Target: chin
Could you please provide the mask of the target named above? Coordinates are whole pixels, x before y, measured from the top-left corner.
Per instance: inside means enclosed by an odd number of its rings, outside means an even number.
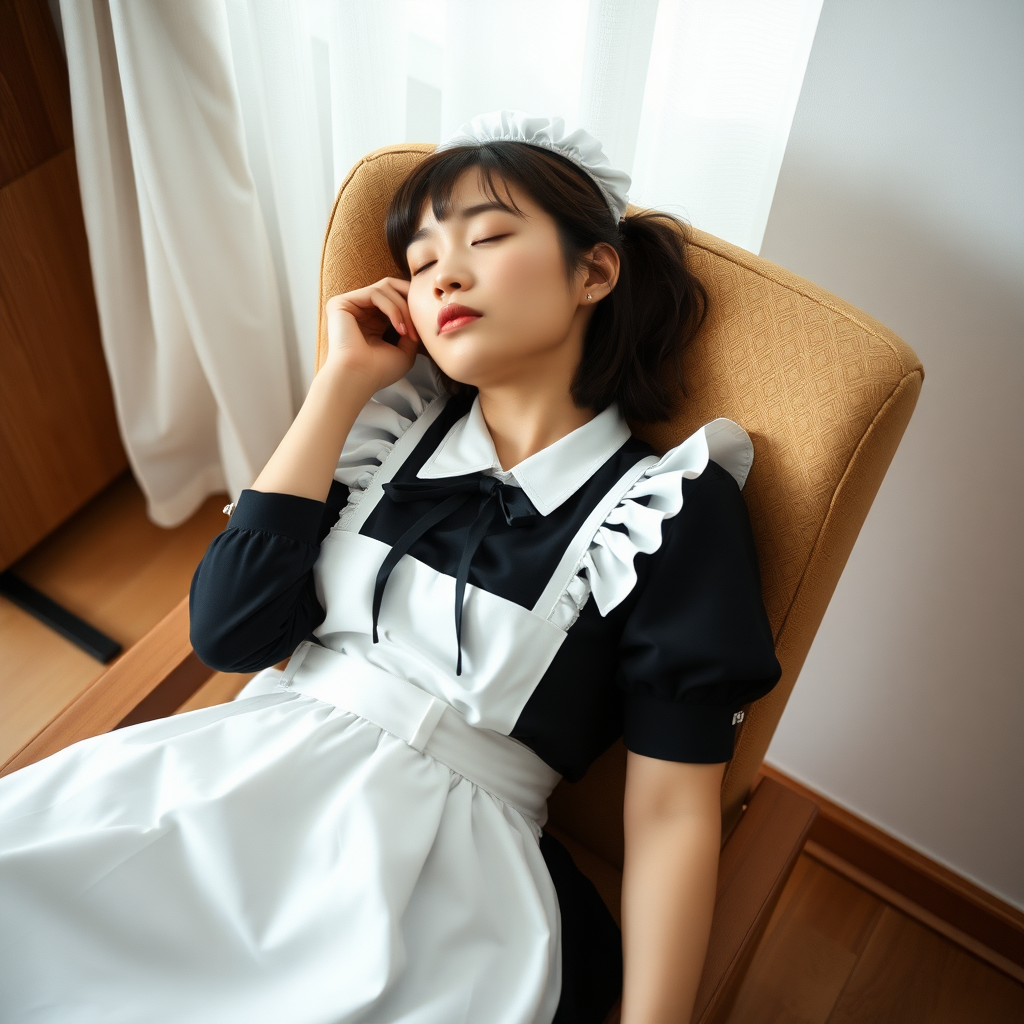
[[[482,382],[493,380],[499,367],[495,367],[492,361],[470,352],[454,352],[449,349],[440,353],[441,359],[431,351],[431,357],[440,370],[452,380],[462,384],[479,387]]]
[[[439,369],[449,378],[459,384],[479,388],[482,384],[486,385],[489,380],[493,379],[493,375],[482,372],[474,372],[472,368],[461,366],[454,367],[440,363],[436,363]]]

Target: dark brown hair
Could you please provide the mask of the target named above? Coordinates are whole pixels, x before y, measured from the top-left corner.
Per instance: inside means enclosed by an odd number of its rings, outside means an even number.
[[[687,267],[686,224],[670,214],[647,210],[616,223],[607,203],[593,179],[565,157],[528,144],[500,141],[477,146],[455,147],[426,157],[403,181],[392,200],[386,220],[386,238],[396,263],[408,277],[407,248],[428,199],[438,221],[451,214],[453,188],[464,171],[476,165],[486,194],[511,212],[521,213],[508,190],[509,183],[520,188],[556,221],[568,282],[588,263],[586,254],[602,241],[615,249],[621,259],[620,274],[615,289],[596,306],[586,329],[582,357],[569,390],[576,405],[600,411],[616,400],[624,416],[644,423],[670,419],[678,390],[683,390],[679,355],[704,321],[708,302],[705,288]],[[468,389],[438,371],[439,380],[450,394],[460,394]],[[499,195],[494,179],[505,183],[505,196]],[[674,383],[664,372],[672,364]]]

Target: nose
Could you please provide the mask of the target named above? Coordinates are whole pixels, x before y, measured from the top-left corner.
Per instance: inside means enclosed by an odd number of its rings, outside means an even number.
[[[463,291],[471,285],[471,278],[469,273],[463,268],[458,267],[452,258],[439,260],[434,280],[434,293],[436,298],[440,300],[447,300],[454,293]]]

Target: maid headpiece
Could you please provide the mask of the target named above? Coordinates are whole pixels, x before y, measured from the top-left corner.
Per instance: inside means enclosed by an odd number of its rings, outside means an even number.
[[[477,145],[495,141],[515,141],[543,148],[556,153],[572,161],[592,178],[604,196],[616,222],[625,216],[631,177],[623,171],[613,168],[603,150],[600,141],[580,127],[567,134],[564,119],[529,115],[522,111],[500,110],[478,115],[458,129],[456,133],[436,148],[435,153],[458,146]]]

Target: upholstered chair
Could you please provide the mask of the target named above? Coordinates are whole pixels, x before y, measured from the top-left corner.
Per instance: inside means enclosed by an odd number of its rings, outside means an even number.
[[[750,789],[852,547],[914,409],[923,379],[922,363],[908,345],[877,321],[813,284],[709,234],[689,230],[692,265],[709,293],[710,314],[683,361],[688,393],[671,422],[654,425],[633,424],[634,432],[661,453],[716,416],[726,416],[743,425],[753,440],[756,458],[744,491],[758,549],[764,597],[783,674],[773,691],[747,708],[722,787],[723,845],[715,920],[694,1021],[722,1020],[809,829],[815,807],[765,778],[752,799]],[[434,146],[405,144],[380,148],[356,163],[341,186],[326,231],[321,268],[317,366],[326,355],[326,299],[387,276],[403,276],[387,248],[383,228],[387,207],[400,181]],[[618,918],[623,854],[622,806],[626,750],[617,742],[576,785],[563,782],[552,795],[548,828],[565,844]]]
[[[813,284],[711,235],[689,230],[692,264],[710,296],[710,314],[683,361],[688,394],[670,423],[634,426],[635,433],[663,452],[715,417],[726,416],[743,425],[754,441],[755,461],[744,491],[758,549],[764,597],[783,674],[773,691],[747,708],[722,787],[723,839],[714,922],[693,1022],[722,1022],[810,828],[816,806],[766,777],[752,790],[760,765],[852,547],[914,409],[923,379],[922,364],[907,344],[872,318]],[[89,735],[171,713],[211,675],[189,647],[186,599],[0,768],[4,775]],[[399,273],[386,246],[383,227],[387,207],[401,179],[435,147],[428,144],[405,144],[380,148],[357,162],[341,185],[327,226],[320,273],[317,366],[326,354],[325,303],[329,297]],[[561,783],[551,797],[548,829],[562,841],[618,918],[623,846],[624,747],[618,742],[597,761],[580,783]]]

